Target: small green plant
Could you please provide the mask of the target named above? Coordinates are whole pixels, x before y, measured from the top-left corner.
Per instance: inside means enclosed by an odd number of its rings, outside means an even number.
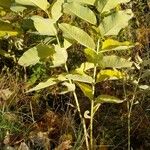
[[[116,37],[120,31],[128,25],[128,22],[133,16],[131,9],[127,9],[123,10],[119,7],[121,3],[129,2],[130,0],[89,0],[58,0],[51,3],[53,4],[48,3],[47,0],[15,0],[14,3],[10,5],[11,10],[16,12],[23,16],[24,19],[32,21],[35,29],[32,34],[44,35],[48,36],[45,39],[36,45],[28,49],[20,58],[18,62],[21,66],[26,67],[34,65],[42,61],[51,61],[51,68],[55,68],[60,67],[65,68],[66,72],[62,72],[61,74],[52,76],[46,81],[40,83],[26,92],[36,91],[44,88],[58,84],[62,84],[62,86],[60,94],[65,94],[72,91],[75,100],[76,106],[82,122],[87,150],[93,150],[94,148],[93,126],[94,116],[102,103],[121,103],[125,100],[118,98],[113,95],[101,94],[97,96],[96,94],[96,85],[107,80],[123,80],[127,78],[126,68],[131,68],[132,64],[129,58],[123,58],[117,55],[113,52],[118,51],[130,50],[135,45],[127,40],[123,42],[116,40]],[[67,62],[68,56],[67,49],[72,47],[71,46],[76,43],[81,44],[87,61],[83,63],[79,67],[74,70],[69,71]],[[78,86],[90,102],[91,107],[82,115],[80,105],[76,91]],[[13,36],[19,34],[19,29],[14,30],[10,24],[6,23],[6,26],[0,26],[0,35],[8,34]],[[39,9],[46,15],[34,15],[31,11],[31,15],[26,16],[26,11],[30,13],[31,8]],[[88,31],[85,31],[84,27],[79,25],[82,21],[83,24],[88,24]],[[90,125],[86,127],[85,118],[90,120]],[[9,31],[2,32],[4,27],[9,28]],[[66,23],[64,17],[68,17],[69,23]]]

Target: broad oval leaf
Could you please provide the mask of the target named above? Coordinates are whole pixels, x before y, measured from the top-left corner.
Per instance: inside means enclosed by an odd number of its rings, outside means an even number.
[[[93,82],[93,78],[85,74],[80,75],[82,74],[69,74],[65,76],[67,77],[66,78],[70,80],[81,82],[86,83],[92,83]]]
[[[47,87],[57,84],[56,79],[55,78],[51,78],[46,81],[44,82],[41,82],[36,86],[27,91],[26,93],[34,91],[40,90]]]
[[[87,7],[84,6],[78,3],[74,2],[70,3],[66,3],[64,4],[64,8],[65,12],[70,13],[70,12],[81,18],[86,21],[92,24],[96,24],[97,20],[96,22],[96,17],[93,11]]]
[[[6,36],[7,35],[11,36],[15,36],[21,33],[21,31],[17,28],[13,26],[9,23],[1,21],[0,22],[0,37]]]
[[[126,50],[131,48],[134,47],[134,43],[133,45],[132,43],[128,41],[122,42],[115,40],[111,39],[107,39],[102,43],[102,47],[100,51],[101,52],[105,52],[115,50]]]
[[[121,103],[125,101],[119,99],[119,98],[113,96],[107,95],[102,95],[98,96],[95,100],[96,105],[98,103]]]
[[[97,74],[97,78],[96,82],[102,82],[100,81],[110,80],[123,79],[125,76],[126,75],[122,72],[117,70],[105,69],[106,70],[102,70]]]
[[[104,68],[108,68],[106,67],[111,68],[126,68],[131,67],[133,63],[132,62],[128,60],[115,55],[110,55],[112,56],[104,56],[102,60],[100,60],[98,64],[99,64],[99,67]]]
[[[121,29],[126,27],[128,25],[128,21],[133,17],[133,14],[131,10],[130,9],[126,9],[128,10],[119,11],[112,14],[106,17],[104,17],[104,19],[102,21],[99,26],[100,32],[102,36],[115,35],[117,35]]]
[[[41,35],[48,35],[53,36],[57,34],[57,31],[54,25],[55,21],[52,19],[46,19],[40,16],[35,16],[31,17],[32,21],[33,19],[34,25],[36,29],[39,33]]]
[[[111,9],[116,7],[118,4],[122,3],[126,3],[130,1],[131,0],[96,0],[95,6],[96,4],[97,9],[100,13],[104,13],[103,12],[111,10]]]
[[[88,97],[91,101],[93,98],[92,91],[92,87],[90,85],[83,83],[77,83],[77,84],[80,88],[86,97]]]
[[[60,24],[59,25],[60,29],[64,32],[62,33],[69,35],[70,37],[86,47],[93,49],[95,49],[95,44],[93,40],[86,32],[79,28],[66,23],[62,23]]]
[[[47,45],[40,44],[36,46],[32,48],[31,48],[24,53],[20,58],[18,62],[21,66],[27,67],[27,66],[36,64],[37,63],[42,59],[49,57],[53,55],[55,51],[54,52],[54,48]]]

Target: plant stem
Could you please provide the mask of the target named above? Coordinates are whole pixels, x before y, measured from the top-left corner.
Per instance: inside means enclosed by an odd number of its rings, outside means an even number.
[[[94,113],[94,102],[95,98],[94,100],[95,90],[96,78],[97,64],[95,64],[94,67],[93,76],[92,91],[93,99],[91,101],[91,106],[90,121],[90,149],[92,150],[93,148],[93,127]],[[96,53],[98,54],[99,48],[99,42],[100,42],[98,38]]]
[[[77,96],[76,92],[74,91],[73,90],[73,94],[75,101],[76,105],[79,115],[80,118],[83,126],[85,139],[86,145],[87,150],[90,150],[89,146],[88,137],[87,129],[86,125],[85,120],[82,116],[79,102]],[[65,68],[67,73],[69,73],[67,65],[65,63]],[[72,81],[70,80],[69,81],[72,85]]]
[[[136,93],[138,86],[138,85],[140,81],[141,75],[141,71],[135,87],[134,90],[133,95],[131,100],[127,102],[128,116],[128,150],[131,150],[131,116],[132,110],[134,103],[134,101],[136,97]]]

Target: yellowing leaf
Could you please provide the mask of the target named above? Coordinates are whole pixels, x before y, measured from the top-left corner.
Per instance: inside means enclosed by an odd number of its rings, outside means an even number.
[[[128,10],[119,11],[112,14],[106,17],[104,17],[104,19],[102,21],[99,26],[100,32],[102,36],[115,35],[117,35],[121,29],[126,27],[128,25],[128,21],[133,17],[133,14],[131,10],[130,9],[126,9]]]
[[[100,61],[103,57],[102,53],[98,53],[98,55],[95,50],[90,49],[86,48],[84,51],[86,57],[89,63],[90,62],[96,64]]]
[[[94,68],[94,64],[93,63],[85,62],[86,63],[82,63],[80,67],[76,69],[75,68],[75,73],[82,74],[83,74],[88,70]]]
[[[95,103],[121,103],[125,101],[119,99],[119,98],[113,96],[107,95],[102,95],[98,96],[95,100]]]
[[[99,82],[107,80],[113,80],[120,79],[124,78],[125,74],[124,73],[117,70],[105,69],[106,70],[101,70],[97,75],[97,81],[95,82]]]
[[[125,50],[133,47],[134,45],[131,43],[127,41],[123,42],[120,42],[116,40],[110,39],[106,39],[102,44],[102,50],[99,52],[104,52],[114,50]]]
[[[80,88],[86,97],[87,96],[91,101],[93,98],[92,91],[92,87],[90,85],[83,83],[77,83],[77,84]]]
[[[15,36],[21,33],[21,31],[17,28],[13,26],[9,23],[1,21],[0,22],[0,37],[6,36],[7,35],[11,36]]]
[[[60,29],[64,32],[62,33],[69,35],[69,37],[70,37],[86,47],[93,49],[95,49],[95,45],[94,41],[86,32],[79,28],[66,23],[63,23],[59,24]]]
[[[70,2],[72,3],[66,3],[64,4],[64,8],[65,12],[70,13],[70,12],[81,18],[86,21],[92,24],[96,24],[96,17],[93,11],[87,7],[84,6],[80,4],[75,2]]]
[[[53,47],[51,47],[47,45],[40,44],[36,46],[32,48],[31,48],[24,53],[20,58],[18,62],[19,64],[26,67],[30,65],[33,65],[37,63],[42,59],[49,57],[53,55],[55,51],[54,51]]]

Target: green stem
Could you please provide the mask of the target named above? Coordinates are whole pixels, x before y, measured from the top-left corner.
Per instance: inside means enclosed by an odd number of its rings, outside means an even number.
[[[89,146],[88,137],[87,129],[86,125],[85,120],[82,116],[79,102],[77,96],[76,92],[74,91],[73,90],[73,94],[75,101],[76,105],[79,115],[80,118],[83,126],[85,139],[86,145],[87,150],[90,150]],[[65,68],[67,73],[69,73],[67,65],[65,63]],[[72,81],[70,80],[69,81],[72,85]]]
[[[93,99],[91,101],[91,106],[90,121],[90,149],[92,150],[93,148],[93,127],[94,113],[94,102],[95,98],[94,100],[95,90],[96,78],[97,64],[95,64],[94,67],[93,77],[92,90]],[[97,48],[96,52],[98,55],[99,47],[99,41],[100,43],[99,39],[97,43]]]

